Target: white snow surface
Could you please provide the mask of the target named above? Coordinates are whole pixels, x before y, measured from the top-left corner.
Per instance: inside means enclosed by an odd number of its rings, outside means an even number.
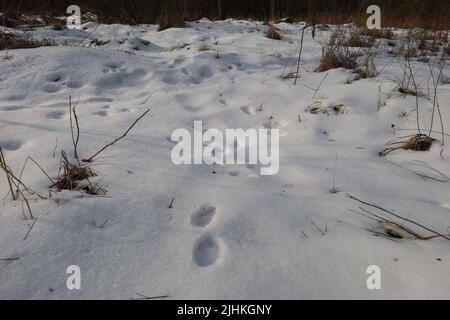
[[[416,132],[415,97],[399,95],[395,79],[403,74],[400,62],[381,49],[375,61],[382,73],[376,78],[351,81],[352,71],[341,69],[330,70],[319,91],[315,92],[326,73],[314,72],[321,59],[321,42],[330,31],[319,31],[315,41],[307,31],[297,86],[280,76],[294,70],[302,24],[277,24],[283,39],[277,42],[264,37],[265,26],[260,22],[229,20],[214,23],[204,18],[183,29],[169,29],[158,33],[153,25],[138,26],[85,24],[82,30],[35,29],[34,37],[53,37],[59,46],[8,51],[11,58],[0,60],[0,141],[11,169],[19,173],[27,156],[33,157],[51,177],[57,176],[61,149],[72,155],[68,102],[70,94],[77,103],[81,132],[78,153],[86,158],[119,135],[149,107],[152,111],[122,140],[103,153],[91,166],[107,193],[103,198],[66,191],[54,194],[48,199],[30,201],[34,216],[39,218],[24,241],[33,221],[23,217],[21,201],[11,201],[3,174],[0,186],[0,299],[125,299],[168,295],[168,299],[445,299],[450,297],[450,242],[439,237],[426,241],[375,236],[372,231],[382,232],[378,223],[355,213],[361,204],[346,198],[346,193],[380,206],[446,235],[450,224],[450,184],[416,175],[418,161],[423,161],[450,178],[449,146],[440,147],[441,134],[432,135],[438,140],[429,152],[399,151],[380,158],[377,153],[387,141]],[[192,129],[195,120],[202,120],[205,129],[280,128],[280,172],[273,176],[260,176],[258,166],[232,165],[173,165],[170,156],[174,144],[169,138],[176,128]],[[38,167],[28,164],[23,176],[24,183],[47,197],[50,183]],[[450,124],[450,85],[441,83],[438,90],[444,125]],[[346,112],[340,115],[312,114],[304,110],[315,101],[325,106],[346,105]],[[68,265],[81,266],[81,290],[67,290]],[[368,266],[377,264],[381,269],[381,290],[367,290]],[[413,62],[420,88],[427,88],[430,74],[426,63]],[[421,98],[420,121],[423,128],[429,128],[432,105]],[[430,233],[405,223],[426,236]],[[103,41],[100,45],[90,44],[93,39]],[[334,179],[337,193],[330,193]],[[443,75],[450,76],[448,63]],[[198,51],[203,44],[211,50]],[[437,120],[434,129],[440,130]]]

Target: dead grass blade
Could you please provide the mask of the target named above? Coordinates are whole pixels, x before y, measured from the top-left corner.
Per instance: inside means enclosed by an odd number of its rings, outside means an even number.
[[[388,215],[400,220],[403,221],[402,223],[398,222],[393,219],[383,217],[379,215],[372,213],[360,206],[359,208],[365,212],[370,217],[379,221],[387,235],[396,238],[411,238],[422,240],[427,240],[439,237],[450,241],[450,235],[446,235],[442,234],[414,221],[407,218],[401,216],[389,210],[383,208],[375,204],[372,204],[365,201],[359,199],[349,194],[346,194],[346,197],[356,201],[367,206],[374,208],[383,212]],[[416,226],[433,234],[433,236],[423,236],[409,228],[404,225],[405,221]]]
[[[450,178],[444,174],[444,173],[433,167],[429,164],[425,162],[417,160],[414,160],[410,162],[404,162],[403,164],[399,164],[389,160],[390,163],[410,172],[412,172],[418,176],[423,177],[421,178],[429,179],[443,183],[447,183],[450,182]]]
[[[22,186],[25,190],[35,194],[38,194],[31,191],[20,179],[15,176],[13,172],[6,163],[2,149],[0,145],[0,167],[6,174],[9,187],[12,198],[14,201],[19,199],[19,196],[21,196],[23,201],[22,204],[22,212],[25,219],[29,219],[28,218],[23,207],[24,203],[27,210],[30,218],[32,219],[34,218],[31,209],[30,205],[28,200],[21,189]]]
[[[25,241],[31,232],[31,231],[36,223],[38,219],[37,217],[33,222],[28,231],[23,239],[23,241]]]
[[[6,164],[6,162],[3,153],[1,145],[0,147],[0,166],[4,171],[6,175],[10,191],[11,195],[13,200],[17,200],[13,187],[12,179],[9,173],[10,170]]]

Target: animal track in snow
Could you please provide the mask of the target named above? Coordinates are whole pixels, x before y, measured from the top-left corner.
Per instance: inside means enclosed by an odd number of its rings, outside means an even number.
[[[256,108],[247,106],[242,106],[241,108],[242,112],[243,112],[249,115],[255,115],[256,113]]]
[[[104,110],[100,110],[102,111],[98,111],[93,114],[96,115],[104,117],[108,115],[108,112]]]
[[[201,109],[202,108],[198,106],[188,105],[184,105],[183,108],[191,112],[196,113],[194,112],[199,112]]]
[[[84,86],[83,82],[76,80],[71,80],[67,83],[67,87],[72,89],[76,89],[80,88]]]
[[[48,83],[42,86],[42,90],[47,93],[55,93],[61,90],[62,86],[56,83]]]
[[[18,106],[8,106],[0,107],[0,110],[5,111],[16,111],[26,109],[30,107],[24,106],[16,105]]]
[[[86,103],[103,103],[114,102],[114,100],[110,98],[105,98],[99,97],[97,98],[93,97],[95,98],[91,98],[84,101]]]
[[[240,177],[241,178],[258,178],[259,176],[259,169],[260,171],[259,165],[248,165],[244,167],[246,168],[241,167],[238,169],[232,171],[228,171],[227,174],[232,177],[236,178]]]
[[[235,177],[237,177],[241,175],[241,172],[237,171],[233,171],[229,172],[229,175]]]
[[[110,61],[112,62],[107,62],[102,65],[106,68],[104,69],[110,69],[110,71],[116,70],[120,68],[124,63],[122,62]]]
[[[280,133],[280,136],[283,137],[288,135],[288,133],[286,129],[288,125],[288,123],[286,120],[282,119],[278,121],[273,119],[270,120],[263,124],[263,126],[268,129],[279,129]]]
[[[206,233],[199,238],[196,242],[194,246],[193,253],[193,260],[195,264],[201,267],[206,267],[214,264],[218,259],[220,255],[220,245],[214,236],[210,233]],[[191,217],[191,223],[193,226],[202,227],[202,228],[206,227],[210,224],[214,217],[217,211],[216,207],[209,204],[203,204],[200,208],[193,213]]]
[[[206,205],[203,205],[192,215],[191,220],[192,225],[200,227],[205,227],[210,224],[216,212],[216,207],[212,206],[208,204],[204,204]]]
[[[65,114],[65,112],[63,111],[51,111],[46,114],[46,118],[51,119],[61,119]]]
[[[185,58],[183,57],[181,58],[176,58],[175,60],[168,62],[170,63],[166,66],[171,69],[172,69],[181,64],[185,61]]]
[[[214,76],[214,74],[210,67],[208,66],[202,66],[197,70],[197,74],[202,80],[210,78]]]
[[[45,78],[47,82],[59,82],[65,79],[64,75],[61,73],[56,72],[54,73],[48,74]]]
[[[125,67],[120,69],[108,69],[112,72],[109,73],[104,71],[105,75],[95,81],[95,85],[100,88],[110,89],[119,87],[121,85],[132,86],[138,80],[146,75],[147,73],[144,68],[139,68],[128,71]]]
[[[27,96],[27,94],[12,94],[5,98],[5,100],[10,101],[24,100]]]
[[[214,237],[210,234],[204,234],[201,238],[197,240],[193,252],[193,259],[196,264],[201,267],[206,267],[212,265],[216,262],[220,255],[220,247]]]
[[[1,147],[5,150],[10,151],[15,151],[21,148],[23,144],[23,142],[19,140],[9,139],[7,140],[1,140],[0,143]]]

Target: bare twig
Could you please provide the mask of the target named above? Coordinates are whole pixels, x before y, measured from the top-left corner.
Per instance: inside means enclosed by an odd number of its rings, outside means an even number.
[[[411,66],[411,62],[409,56],[406,61],[407,61],[407,66],[410,74],[410,78],[413,82],[414,88],[415,86],[415,92],[418,94],[415,94],[416,104],[416,119],[417,129],[420,136],[421,133],[419,119],[419,91],[418,86],[415,80],[414,74]]]
[[[20,172],[19,178],[21,181],[26,166],[28,161],[29,160],[33,162],[44,174],[50,181],[50,182],[54,184],[55,182],[46,172],[32,157],[28,156],[25,161],[22,167],[21,174]]]
[[[314,93],[313,98],[314,100],[319,91],[323,83],[328,76],[330,74],[327,72],[324,76],[320,83],[319,84],[318,88],[315,91],[315,95]]]
[[[55,143],[55,147],[53,151],[52,156],[54,159],[56,156],[56,152],[58,145],[58,138],[56,138]]]
[[[131,298],[131,300],[150,300],[159,299],[168,298],[169,296],[170,295],[154,296],[150,297],[139,293],[135,293],[141,298]]]
[[[143,113],[140,117],[136,119],[130,127],[126,130],[124,134],[117,138],[113,141],[110,143],[106,145],[97,152],[94,155],[87,159],[83,159],[82,162],[92,162],[95,157],[96,157],[106,149],[125,137],[138,122],[140,120],[151,111],[149,109]]]
[[[21,259],[19,257],[15,257],[13,258],[0,258],[0,261],[16,261]]]
[[[69,97],[69,105],[70,125],[71,133],[74,150],[74,158],[78,159],[77,148],[79,140],[80,132],[79,126],[78,117],[76,113],[76,106],[78,102],[72,107],[72,100],[70,95]],[[76,127],[76,135],[74,132],[73,122],[72,117],[72,113],[74,118]]]
[[[326,235],[324,231],[322,231],[312,219],[308,216],[306,216],[311,222],[314,227],[323,235],[321,236],[325,236]]]
[[[301,39],[300,49],[299,51],[297,63],[296,76],[295,75],[294,85],[296,85],[299,75],[301,59],[303,49],[304,37],[305,32],[308,27],[308,25],[306,21],[305,24],[302,30]]]
[[[174,203],[175,199],[172,199],[168,208],[171,209],[175,208],[174,207]]]
[[[140,103],[140,105],[144,105],[153,95],[155,93],[151,93],[144,101]]]
[[[442,64],[439,71],[438,79],[436,80],[433,73],[433,69],[431,66],[429,60],[428,63],[427,63],[429,67],[432,80],[433,80],[434,89],[433,102],[433,108],[430,126],[429,133],[430,136],[433,130],[433,129],[435,113],[436,109],[438,110],[438,114],[440,119],[441,131],[442,140],[441,145],[443,146],[445,143],[444,127],[443,122],[438,96],[437,94],[439,83],[443,75],[443,70],[446,64],[447,59],[447,55],[445,51],[444,51],[443,55]]]
[[[334,163],[333,176],[333,184],[331,190],[330,188],[330,193],[334,194],[337,193],[338,193],[338,191],[336,187],[336,173],[338,157],[338,155],[336,152],[335,165]]]

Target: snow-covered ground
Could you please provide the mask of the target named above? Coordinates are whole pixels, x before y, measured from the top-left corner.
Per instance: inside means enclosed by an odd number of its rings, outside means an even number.
[[[293,71],[299,46],[301,24],[277,24],[283,39],[277,42],[264,37],[265,26],[258,22],[229,20],[217,23],[204,19],[183,28],[156,32],[156,26],[137,26],[84,24],[82,30],[35,29],[35,37],[53,37],[59,46],[9,51],[10,58],[0,60],[0,142],[10,167],[17,173],[28,155],[38,162],[52,177],[57,176],[61,149],[72,155],[68,101],[70,94],[76,102],[81,129],[78,151],[81,157],[89,156],[123,132],[146,108],[152,111],[122,140],[106,151],[91,165],[108,194],[100,198],[67,191],[54,194],[48,199],[30,201],[37,222],[23,241],[34,220],[24,220],[21,202],[4,198],[0,205],[0,299],[124,299],[167,295],[169,299],[201,299],[450,298],[450,242],[440,237],[426,241],[408,239],[392,240],[367,230],[383,232],[378,223],[355,213],[361,204],[346,197],[346,193],[376,204],[446,235],[450,231],[450,184],[423,177],[413,172],[436,174],[413,161],[423,161],[450,178],[450,149],[436,141],[429,152],[399,151],[382,158],[377,153],[387,141],[413,133],[416,126],[415,97],[399,95],[395,78],[403,75],[402,64],[387,54],[388,46],[382,47],[375,61],[381,73],[377,78],[354,81],[351,70],[331,69],[328,74],[313,72],[321,60],[321,42],[330,31],[319,31],[315,41],[307,31],[297,85],[281,76]],[[170,155],[175,144],[169,140],[175,128],[192,129],[195,120],[202,120],[204,129],[280,128],[280,169],[277,175],[261,176],[256,165],[173,165]],[[49,181],[36,166],[27,165],[23,181],[40,194],[48,195]],[[444,124],[450,124],[450,84],[441,84],[438,90]],[[81,290],[66,289],[66,267],[77,264],[81,270]],[[381,290],[367,290],[367,268],[373,264],[381,268]],[[344,104],[345,114],[312,114],[304,109],[316,102],[326,107]],[[412,62],[420,87],[426,89],[431,81],[427,63]],[[421,98],[420,120],[423,128],[429,128],[432,104]],[[6,196],[9,188],[2,174],[0,194]],[[450,76],[448,63],[443,74]],[[332,194],[333,181],[338,192]],[[425,236],[432,234],[416,229]],[[93,38],[100,45],[91,45]]]

